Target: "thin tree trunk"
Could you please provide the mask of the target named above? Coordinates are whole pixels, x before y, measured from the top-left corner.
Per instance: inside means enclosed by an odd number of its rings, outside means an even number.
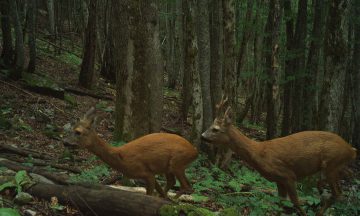
[[[206,118],[203,118],[203,128],[208,128],[212,123],[212,106],[211,99],[210,76],[210,36],[209,13],[209,7],[208,0],[198,0],[197,3],[196,18],[197,24],[196,28],[197,32],[198,50],[199,50],[198,55],[198,70],[200,74],[201,89],[203,109],[203,116]]]
[[[49,21],[49,31],[52,36],[56,35],[55,34],[55,21],[54,4],[54,0],[47,0],[48,17]]]
[[[168,1],[166,2],[167,14],[166,24],[167,36],[166,41],[167,47],[166,68],[168,75],[168,81],[167,86],[171,89],[175,89],[177,78],[177,71],[175,67],[175,30],[176,12],[175,3],[177,2],[172,1]]]
[[[1,0],[0,3],[1,23],[2,37],[3,45],[2,43],[2,48],[1,59],[3,60],[5,68],[6,67],[10,67],[13,61],[14,55],[14,51],[12,41],[11,23],[10,20],[10,9],[9,0]]]
[[[286,22],[286,55],[287,57],[285,61],[285,80],[283,98],[283,114],[282,125],[281,136],[285,136],[289,134],[291,130],[290,125],[291,127],[291,122],[292,114],[291,110],[292,98],[291,98],[293,90],[293,79],[290,77],[294,77],[293,72],[294,67],[293,64],[294,60],[290,57],[291,55],[290,53],[293,49],[293,44],[294,30],[291,5],[291,0],[284,0],[284,14]]]
[[[198,50],[197,49],[196,39],[195,32],[194,18],[191,13],[191,6],[189,1],[183,1],[184,21],[184,74],[183,78],[182,99],[182,119],[186,123],[188,114],[192,99],[193,85],[193,78],[194,70],[196,70],[196,58]]]
[[[217,114],[215,112],[216,108],[216,104],[221,100],[222,90],[222,71],[223,67],[222,50],[222,42],[221,35],[222,21],[221,10],[222,12],[221,2],[218,0],[211,0],[211,14],[210,18],[211,22],[210,29],[210,49],[211,59],[210,63],[211,65],[210,70],[210,74],[211,104],[213,112],[213,118],[215,118]]]
[[[292,104],[293,102],[292,109],[293,112],[292,117],[292,132],[297,132],[301,130],[303,121],[304,99],[303,95],[304,83],[305,59],[305,55],[306,43],[305,41],[307,33],[307,0],[298,0],[298,13],[297,17],[295,33],[294,38],[294,49],[293,51],[296,56],[294,63],[295,81],[294,85],[294,89],[292,97],[293,97]]]
[[[29,33],[29,37],[28,41],[29,47],[29,56],[30,60],[29,60],[27,72],[32,73],[35,71],[36,63],[36,37],[35,33],[36,25],[36,13],[37,9],[36,0],[32,0],[28,2],[28,11],[29,17],[28,15],[29,22],[28,20]]]
[[[16,41],[15,39],[15,52],[16,50],[15,57],[15,62],[14,66],[15,66],[10,75],[10,78],[17,80],[21,78],[22,76],[22,72],[24,68],[25,55],[24,50],[24,46],[22,29],[18,14],[16,1],[10,1],[10,9],[12,16],[12,20],[14,24]]]
[[[125,93],[126,95],[126,84],[129,78],[128,69],[127,62],[128,64],[128,57],[129,35],[128,23],[127,6],[129,4],[127,0],[125,1],[111,0],[111,19],[109,28],[111,29],[109,32],[110,39],[108,42],[109,49],[113,51],[111,56],[110,54],[106,60],[110,65],[114,66],[114,71],[116,75],[116,93],[115,116],[115,129],[114,138],[117,140],[124,140],[124,132],[123,134],[124,126],[125,109],[127,103]],[[121,40],[117,40],[114,38],[122,38]]]
[[[89,17],[88,22],[85,33],[85,42],[83,58],[81,69],[79,76],[79,82],[80,86],[84,87],[89,89],[93,87],[95,75],[95,69],[96,47],[96,30],[97,26],[96,22],[97,10],[97,0],[91,0],[89,3]]]
[[[307,86],[304,90],[304,115],[303,124],[302,130],[313,130],[317,128],[315,118],[317,115],[317,100],[316,100],[318,92],[317,87],[317,79],[319,66],[320,50],[322,44],[323,14],[323,10],[324,4],[323,0],[315,0],[314,5],[314,13],[312,35],[312,39],[310,45],[307,63],[306,68],[306,74],[305,81]]]
[[[268,79],[266,84],[266,88],[267,96],[266,94],[267,114],[266,120],[267,130],[267,139],[271,139],[276,136],[277,132],[276,130],[277,114],[277,103],[279,95],[279,88],[278,84],[279,68],[280,66],[278,62],[279,38],[280,19],[281,15],[280,6],[279,0],[270,0],[269,11],[268,18],[265,30],[267,35],[265,38],[266,49],[265,58],[267,75]]]
[[[359,95],[360,89],[360,21],[359,19],[355,19],[354,26],[354,49],[352,61],[352,69],[353,73],[351,74],[352,88],[352,107],[354,119],[354,125],[352,133],[352,143],[358,150],[360,147],[360,93]],[[359,2],[358,0],[354,2],[354,14],[357,14],[356,15],[360,14],[360,0]]]

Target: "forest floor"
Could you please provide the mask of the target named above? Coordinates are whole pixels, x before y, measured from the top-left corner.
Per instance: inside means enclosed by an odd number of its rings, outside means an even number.
[[[71,167],[75,167],[85,172],[74,178],[81,179],[89,179],[93,181],[105,182],[115,176],[115,172],[103,167],[101,161],[97,160],[85,150],[77,149],[64,145],[64,140],[71,131],[72,126],[92,106],[97,107],[104,117],[97,129],[98,133],[107,141],[111,143],[114,129],[114,101],[98,99],[88,96],[82,96],[68,92],[65,100],[59,99],[34,92],[27,88],[23,80],[15,82],[0,77],[0,143],[4,143],[21,148],[26,148],[57,159],[57,163]],[[198,206],[209,208],[213,211],[217,211],[241,202],[237,207],[241,208],[241,215],[248,215],[253,209],[260,208],[254,202],[262,203],[261,211],[267,212],[267,209],[273,209],[276,213],[276,208],[271,205],[272,201],[277,202],[275,187],[239,163],[232,164],[227,173],[207,163],[205,158],[202,156],[190,170],[189,175],[196,192],[194,199]],[[72,55],[67,53],[56,56],[40,52],[37,61],[37,73],[50,79],[57,83],[62,87],[69,87],[78,88],[77,83],[80,60]],[[172,91],[165,89],[163,128],[183,134],[187,136],[190,126],[181,122],[180,111],[181,100],[178,91]],[[49,201],[35,199],[35,201],[20,207],[22,213],[29,209],[39,213],[36,215],[80,215],[76,208],[66,205],[64,209],[54,209]],[[98,84],[92,92],[98,95],[115,98],[115,91],[113,86],[99,78]],[[241,128],[248,136],[258,139],[264,139],[265,131],[263,127],[248,124]],[[341,182],[345,187],[345,191],[359,190],[359,161],[356,168],[352,167],[355,174],[356,183],[349,180]],[[308,209],[314,209],[319,201],[310,198],[304,193],[303,197],[308,201]],[[9,158],[19,157],[21,156],[1,151],[0,157]],[[350,204],[359,206],[359,200],[352,200]],[[32,156],[25,158],[26,162],[31,164]],[[119,185],[123,184],[122,180],[111,183]],[[75,161],[74,158],[86,158],[82,161]],[[233,180],[239,176],[245,177],[241,180]],[[356,199],[360,197],[358,193],[353,197]],[[207,174],[211,169],[211,175]],[[258,194],[267,194],[266,196]]]

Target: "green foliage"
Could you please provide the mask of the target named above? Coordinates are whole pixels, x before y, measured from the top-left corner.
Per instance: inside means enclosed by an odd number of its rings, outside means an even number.
[[[241,124],[245,127],[247,128],[254,129],[261,131],[265,131],[266,130],[266,126],[263,124],[258,124],[260,125],[254,124],[250,122],[246,119],[244,119]]]
[[[75,106],[77,105],[76,99],[72,96],[69,94],[65,93],[64,96],[64,100],[70,104],[70,105]]]
[[[127,143],[126,142],[121,140],[119,141],[112,141],[111,144],[113,146],[118,147],[123,145]]]
[[[107,101],[99,101],[101,102],[97,103],[95,107],[98,109],[102,110],[106,112],[112,112],[114,111],[112,107],[112,105],[111,107]]]
[[[51,89],[55,91],[63,91],[63,90],[59,85],[49,78],[44,76],[40,76],[36,74],[28,73],[23,73],[23,79],[29,87],[40,87],[47,88]]]
[[[170,205],[165,205],[160,208],[160,215],[163,216],[176,216],[180,215],[197,216],[215,216],[215,214],[210,211],[206,209],[197,207],[189,204],[168,204]]]
[[[71,175],[70,178],[70,182],[74,182],[76,183],[80,182],[97,183],[99,182],[101,177],[108,176],[110,175],[109,168],[105,165],[104,164],[102,165],[96,166],[88,170],[80,172],[82,173],[78,175]]]
[[[69,65],[76,66],[80,66],[82,62],[82,59],[75,55],[71,53],[66,53],[68,52],[64,53],[58,57],[60,61]]]
[[[17,209],[7,208],[0,208],[0,216],[20,216],[20,214],[18,210]]]
[[[15,187],[16,188],[16,192],[18,193],[22,192],[22,188],[25,186],[30,186],[35,183],[31,180],[31,178],[27,175],[26,171],[20,170],[22,171],[18,171],[15,176],[14,179],[1,185],[0,186],[0,191],[5,190],[3,189]]]

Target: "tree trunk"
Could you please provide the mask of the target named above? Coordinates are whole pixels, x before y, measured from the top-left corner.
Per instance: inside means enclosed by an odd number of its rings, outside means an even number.
[[[167,11],[166,22],[166,26],[167,36],[166,40],[167,48],[166,65],[166,69],[168,74],[168,80],[167,87],[171,89],[175,89],[177,78],[177,68],[175,68],[175,36],[176,6],[176,2],[174,1],[167,1],[166,4]]]
[[[110,39],[108,43],[109,48],[108,49],[112,51],[112,55],[110,55],[105,59],[110,65],[114,66],[114,71],[116,75],[116,92],[115,115],[115,129],[114,136],[115,140],[124,140],[124,133],[123,135],[124,125],[125,109],[127,101],[126,95],[126,83],[128,83],[129,76],[127,62],[128,64],[128,54],[129,34],[128,23],[127,6],[130,2],[126,1],[111,0],[111,19],[109,28],[111,29],[109,33]],[[117,40],[117,38],[121,38],[121,40]]]
[[[291,104],[292,104],[293,80],[294,73],[293,72],[294,67],[293,65],[294,61],[292,56],[291,58],[291,53],[293,49],[294,26],[293,25],[292,11],[291,0],[284,0],[283,6],[284,8],[284,14],[286,22],[286,48],[285,73],[285,80],[283,98],[283,114],[281,130],[281,136],[285,136],[289,134],[291,130],[292,108]]]
[[[204,119],[203,117],[203,124],[202,122],[203,128],[207,129],[212,123],[212,106],[211,99],[210,76],[210,33],[209,28],[210,30],[209,19],[209,7],[208,0],[198,0],[197,2],[196,19],[197,23],[196,24],[198,47],[199,52],[198,53],[198,70],[200,74],[201,89],[203,109],[202,107]]]
[[[294,60],[294,67],[295,79],[293,95],[292,116],[292,132],[298,132],[301,130],[303,121],[304,100],[303,93],[304,86],[305,56],[306,43],[305,41],[307,33],[307,0],[298,0],[298,13],[297,17],[295,33],[294,38],[294,48],[293,53],[296,57]]]
[[[96,47],[96,30],[97,26],[96,22],[97,12],[97,0],[91,0],[89,3],[89,17],[85,33],[85,43],[82,62],[81,69],[79,76],[79,85],[86,88],[90,89],[93,87],[95,75],[95,69]]]
[[[3,42],[2,47],[1,60],[2,58],[5,68],[10,67],[13,61],[14,55],[14,51],[12,41],[11,23],[10,20],[10,9],[9,0],[1,0],[0,3],[1,22],[2,38]]]
[[[307,86],[304,90],[304,97],[303,124],[302,130],[314,130],[317,128],[315,118],[317,115],[317,97],[318,93],[317,84],[317,79],[319,66],[320,54],[320,49],[322,44],[323,26],[323,10],[324,4],[323,0],[315,0],[314,5],[314,13],[312,35],[312,41],[311,39],[306,69],[305,82]]]
[[[47,0],[48,17],[49,25],[49,32],[52,36],[52,38],[55,34],[55,21],[54,4],[54,0]]]
[[[64,186],[52,184],[38,183],[25,191],[35,196],[49,201],[54,196],[58,198],[60,204],[77,206],[83,215],[105,215],[140,216],[152,216],[159,215],[160,208],[165,205],[170,203],[167,201],[156,197],[143,195],[143,194],[115,189],[102,187],[99,189],[94,189],[77,186]]]
[[[193,75],[196,68],[196,58],[198,50],[197,49],[195,30],[194,18],[191,13],[192,5],[190,1],[183,1],[183,5],[184,19],[184,70],[183,80],[182,97],[182,119],[186,123],[190,105],[192,101],[193,87]]]
[[[265,38],[266,49],[265,56],[266,67],[267,75],[268,79],[266,84],[266,88],[267,96],[266,94],[267,114],[266,120],[267,130],[267,139],[271,139],[275,137],[277,133],[276,130],[278,115],[278,109],[277,104],[279,96],[279,85],[278,87],[279,68],[280,66],[278,62],[279,37],[280,19],[281,16],[280,11],[280,4],[279,0],[270,0],[269,11],[268,18],[265,30],[267,36]]]
[[[15,52],[16,50],[15,57],[15,62],[13,70],[11,71],[10,78],[17,80],[21,78],[22,76],[22,72],[24,68],[25,55],[24,50],[23,33],[20,20],[18,14],[16,1],[10,1],[10,12],[12,15],[12,20],[14,24],[16,41],[15,39]]]
[[[236,75],[235,52],[235,4],[234,0],[222,0],[223,16],[223,20],[224,48],[224,62],[223,75],[224,93],[228,98],[228,102],[231,107],[233,111],[233,115],[232,119],[236,119],[236,85],[237,79]]]
[[[127,14],[131,22],[129,22],[129,39],[126,52],[126,65],[128,78],[125,84],[125,101],[123,129],[123,137],[125,141],[131,140],[152,132],[156,132],[160,130],[163,104],[162,101],[162,90],[163,84],[162,67],[158,29],[157,8],[155,1],[147,2],[130,2],[127,6]],[[117,38],[123,38],[121,36]]]
[[[339,132],[339,126],[342,110],[341,98],[343,97],[346,66],[346,57],[347,51],[345,40],[343,34],[344,27],[343,23],[346,5],[344,0],[331,0],[329,7],[329,13],[327,17],[326,29],[324,43],[324,76],[321,97],[319,117],[320,117],[319,123],[320,129],[330,131],[337,133]]]
[[[210,65],[211,63],[210,71],[210,75],[211,103],[213,114],[212,119],[216,118],[217,113],[215,113],[216,108],[216,104],[220,102],[222,94],[222,72],[223,66],[222,51],[222,41],[221,37],[222,29],[222,19],[221,13],[222,9],[220,0],[211,0],[211,14],[210,18],[211,22],[210,29],[210,52],[211,58]]]
[[[28,17],[29,37],[28,41],[29,47],[29,60],[27,72],[32,73],[35,71],[36,63],[36,38],[35,34],[36,24],[36,15],[37,7],[36,0],[32,0],[28,2],[28,12],[29,16]]]
[[[352,133],[352,143],[358,150],[360,147],[360,93],[359,95],[360,89],[360,21],[359,19],[355,19],[354,26],[354,43],[352,63],[352,72],[351,76],[352,86],[352,94],[351,92],[352,100],[352,107],[354,119],[354,125]],[[360,15],[360,1],[356,0],[354,4],[354,14],[358,15],[359,13]]]

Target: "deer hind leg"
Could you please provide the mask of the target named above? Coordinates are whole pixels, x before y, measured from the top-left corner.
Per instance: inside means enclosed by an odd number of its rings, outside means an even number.
[[[305,216],[306,216],[306,214],[304,210],[300,207],[300,203],[297,194],[296,189],[296,185],[294,180],[287,180],[285,184],[287,191],[291,201],[296,209],[299,211],[300,215]]]
[[[151,196],[151,194],[152,196],[155,188],[158,193],[159,193],[161,197],[166,197],[166,195],[161,187],[156,180],[154,175],[150,175],[145,178],[146,182],[146,194]]]
[[[319,211],[316,215],[319,216],[323,215],[328,208],[341,196],[341,189],[339,183],[339,177],[340,169],[335,170],[331,169],[328,169],[326,173],[326,180],[330,186],[332,194],[332,196],[328,199],[326,199],[322,201],[322,205]]]
[[[166,180],[167,182],[164,193],[167,194],[168,191],[175,186],[176,182],[175,175],[171,173],[166,173]]]
[[[179,169],[175,171],[174,172],[175,175],[178,180],[179,180],[180,184],[180,189],[177,193],[175,197],[176,198],[180,197],[183,194],[188,193],[192,193],[193,191],[193,190],[188,180],[185,175],[185,169],[183,168],[184,169]]]
[[[277,182],[278,195],[282,198],[286,199],[288,194],[286,187],[283,183],[279,182]]]

